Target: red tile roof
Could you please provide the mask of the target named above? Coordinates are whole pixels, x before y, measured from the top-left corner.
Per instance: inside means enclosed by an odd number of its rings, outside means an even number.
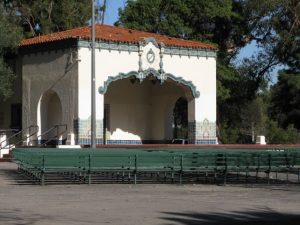
[[[118,27],[107,25],[101,25],[97,24],[96,27],[96,38],[97,40],[117,42],[130,43],[136,44],[137,43],[144,40],[144,38],[151,37],[155,38],[158,43],[163,43],[167,46],[171,46],[193,48],[209,49],[216,50],[216,46],[210,44],[193,41],[185,40],[157,34]],[[79,39],[91,39],[91,33],[90,26],[81,27],[73,29],[40,36],[28,39],[23,40],[19,45],[20,47],[45,43],[53,42],[61,40],[78,38]]]

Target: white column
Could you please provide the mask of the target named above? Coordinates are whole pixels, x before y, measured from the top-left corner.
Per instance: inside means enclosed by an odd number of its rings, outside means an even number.
[[[200,97],[195,99],[195,144],[215,144],[217,143],[216,132],[216,111],[215,102],[210,103],[204,96],[200,96]]]
[[[96,144],[101,144],[105,143],[104,136],[104,126],[103,128],[104,120],[104,95],[99,93],[96,89]]]
[[[78,141],[79,142],[75,144],[88,145],[91,143],[91,103],[90,98],[91,96],[90,91],[87,87],[85,90],[81,90],[79,94],[78,115],[77,127],[78,133],[78,138],[77,136]],[[96,140],[96,144],[102,144],[103,142],[103,129],[104,107],[104,95],[99,93],[96,89]]]

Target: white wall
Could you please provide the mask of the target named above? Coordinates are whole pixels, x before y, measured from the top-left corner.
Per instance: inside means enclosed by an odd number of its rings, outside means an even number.
[[[195,119],[198,121],[203,121],[205,118],[212,122],[216,122],[216,62],[215,58],[197,57],[193,56],[193,57],[173,55],[174,56],[166,55],[164,58],[164,68],[167,73],[171,73],[177,76],[183,77],[186,81],[192,81],[195,86],[196,86],[198,91],[200,91],[200,97],[196,99],[195,103],[196,111]]]
[[[121,72],[126,73],[132,71],[136,71],[138,67],[138,63],[136,59],[138,58],[137,52],[121,52],[113,50],[109,51],[110,50],[96,50],[96,59],[95,57],[96,65],[96,93],[97,110],[97,119],[103,119],[103,107],[101,107],[101,102],[103,105],[103,96],[99,95],[98,88],[103,85],[108,78],[108,76],[117,76]],[[78,96],[78,115],[80,119],[88,119],[91,114],[91,100],[90,102],[91,94],[91,49],[87,48],[82,48],[78,49],[80,61],[78,67],[78,81],[80,93],[79,91]]]
[[[118,118],[116,114],[121,112],[128,115],[135,114],[134,122],[132,122],[133,118],[128,117],[125,121],[118,119],[111,122],[111,126],[124,126],[128,124],[134,125],[128,131],[120,132],[120,130],[112,131],[111,138],[116,139],[128,139],[145,138],[158,139],[171,138],[172,134],[172,129],[169,125],[172,112],[171,107],[182,94],[189,96],[192,94],[187,94],[186,88],[180,93],[179,89],[168,94],[168,90],[166,88],[163,93],[153,91],[151,93],[152,105],[150,109],[151,115],[151,128],[144,129],[149,126],[149,120],[145,119],[150,112],[145,113],[150,106],[139,104],[132,107],[133,103],[143,102],[145,98],[142,93],[138,96],[134,96],[127,90],[128,85],[122,86],[122,81],[116,89],[114,94],[120,96],[115,98],[114,102],[111,106],[111,117]],[[189,106],[189,110],[195,110],[195,113],[189,112],[189,120],[203,121],[206,119],[213,123],[216,123],[216,59],[212,57],[182,56],[165,54],[163,57],[163,68],[165,73],[169,73],[182,78],[187,81],[192,81],[196,88],[200,93],[200,97],[192,100],[188,96]],[[133,52],[113,50],[100,50],[96,49],[96,88],[97,120],[103,120],[103,102],[107,103],[107,99],[103,100],[103,95],[99,94],[98,87],[103,87],[109,76],[115,77],[120,73],[126,73],[139,70],[139,61],[142,60],[142,69],[146,70],[153,67],[156,71],[160,69],[160,51],[150,42],[143,50],[141,58],[139,56],[138,52]],[[78,82],[79,86],[78,99],[78,117],[85,120],[89,119],[91,110],[90,98],[91,94],[90,88],[91,82],[91,60],[90,62],[91,52],[90,48],[82,47],[78,50],[80,60],[78,68]],[[150,48],[154,50],[155,60],[152,64],[148,62],[146,56]],[[159,117],[155,114],[164,114],[164,117]],[[114,82],[109,85],[114,88]],[[154,108],[158,113],[152,113]]]

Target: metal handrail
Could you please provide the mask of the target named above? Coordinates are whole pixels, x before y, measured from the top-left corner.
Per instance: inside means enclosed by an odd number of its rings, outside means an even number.
[[[11,145],[12,144],[8,141],[15,137],[27,130],[29,130],[29,132],[30,132],[31,128],[35,128],[34,127],[38,128],[38,126],[36,125],[30,125],[30,126],[25,128],[14,134],[10,136],[4,140],[0,142],[0,149],[2,149],[6,148],[6,147]],[[39,131],[35,131],[35,132],[31,134],[29,133],[29,135],[30,136],[26,136],[26,139],[34,135]],[[25,140],[25,138],[21,138],[21,140],[13,144],[15,145],[20,143]],[[6,142],[9,144],[6,144],[6,145],[2,147],[2,143],[3,143]]]
[[[56,135],[45,142],[43,144],[45,145],[51,141],[56,139],[59,138],[60,135],[64,134],[67,130],[67,124],[62,124],[64,125],[56,125],[57,130],[57,134]],[[65,127],[65,129],[61,132],[59,134],[58,130],[59,132],[59,127]]]
[[[0,133],[5,133],[10,131],[11,132],[15,131],[19,131],[19,129],[0,129]]]
[[[57,138],[61,135],[64,134],[67,130],[67,124],[58,124],[60,125],[55,125],[38,136],[37,139],[41,138],[43,135],[44,137],[44,135],[49,133],[55,129],[57,129],[57,134],[49,139],[41,145],[45,145],[51,141],[55,139],[53,138]],[[65,127],[64,131],[59,133],[59,127]]]
[[[31,137],[38,133],[39,129],[40,128],[36,125],[31,127],[36,127],[37,128],[36,131],[31,134],[30,133],[30,132],[29,130],[29,135],[27,136],[25,137],[27,138],[22,139],[14,144],[16,145]],[[30,127],[29,129],[30,130]]]

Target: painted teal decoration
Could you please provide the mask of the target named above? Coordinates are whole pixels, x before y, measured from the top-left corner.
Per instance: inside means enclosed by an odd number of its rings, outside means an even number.
[[[148,76],[153,76],[160,80],[162,85],[165,80],[170,79],[176,82],[184,85],[189,87],[194,97],[197,98],[200,96],[200,92],[196,89],[196,87],[191,81],[187,81],[182,78],[169,73],[162,73],[152,68],[140,72],[134,71],[133,71],[126,73],[120,73],[116,76],[112,77],[113,76],[109,76],[108,79],[104,82],[103,86],[100,86],[98,90],[100,94],[105,94],[107,91],[108,87],[111,83],[115,81],[124,79],[129,78],[134,76],[135,78],[140,80],[142,83],[142,80]]]
[[[148,62],[152,64],[153,63],[155,59],[155,55],[152,49],[150,47],[150,49],[147,54],[146,57]]]
[[[131,72],[124,74],[126,73],[118,73],[120,74],[114,77],[110,76],[109,76],[107,80],[105,81],[103,86],[99,87],[98,91],[99,91],[100,94],[105,94],[110,83],[114,82],[115,81],[128,78],[134,76],[137,78],[138,78],[138,72],[134,71],[131,71]]]
[[[186,56],[193,57],[191,56],[199,57],[216,58],[217,56],[217,52],[216,50],[204,49],[198,49],[179,47],[170,46],[166,46],[162,43],[158,44],[154,38],[149,37],[144,39],[144,42],[141,42],[139,45],[135,44],[107,42],[102,41],[98,42],[95,43],[95,47],[98,49],[114,50],[121,51],[135,52],[139,52],[139,46],[144,46],[150,42],[151,42],[158,48],[163,46],[164,50],[163,54],[168,55],[175,55]],[[77,45],[79,46],[77,47],[89,48],[91,47],[90,42],[89,42],[85,40],[79,40]]]

